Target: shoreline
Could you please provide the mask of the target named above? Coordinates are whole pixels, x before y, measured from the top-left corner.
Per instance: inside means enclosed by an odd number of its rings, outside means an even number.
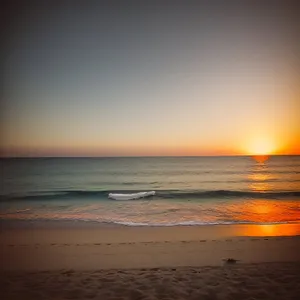
[[[257,236],[261,237],[270,236],[296,236],[300,235],[300,223],[265,223],[249,224],[245,223],[227,224],[208,224],[196,225],[192,224],[178,225],[132,225],[113,223],[109,223],[93,221],[71,220],[2,220],[0,222],[0,233],[9,230],[39,230],[43,229],[48,230],[54,229],[71,230],[90,229],[94,230],[109,229],[125,229],[135,231],[133,230],[156,231],[174,231],[171,229],[176,229],[185,231],[189,234],[193,231],[202,231],[203,233],[210,231],[211,234],[225,237],[242,236]]]

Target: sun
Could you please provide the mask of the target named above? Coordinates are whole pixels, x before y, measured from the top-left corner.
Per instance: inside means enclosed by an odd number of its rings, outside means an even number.
[[[276,144],[271,139],[265,138],[260,138],[258,139],[254,139],[249,143],[247,151],[250,155],[267,155],[274,154],[276,150]]]
[[[262,140],[258,140],[254,142],[253,141],[251,152],[255,155],[264,155],[271,154],[274,150],[274,146],[271,141],[264,139],[260,139]]]

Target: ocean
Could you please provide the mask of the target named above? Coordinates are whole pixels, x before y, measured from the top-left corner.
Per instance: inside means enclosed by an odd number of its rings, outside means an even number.
[[[10,220],[35,221],[68,221],[75,223],[79,221],[94,222],[101,224],[120,224],[130,226],[162,226],[224,224],[261,224],[300,223],[300,156],[271,156],[267,158],[244,156],[226,157],[122,157],[100,158],[5,158],[1,159],[0,221]],[[155,191],[155,195],[145,198],[118,201],[108,198],[109,193],[135,193],[143,191]]]

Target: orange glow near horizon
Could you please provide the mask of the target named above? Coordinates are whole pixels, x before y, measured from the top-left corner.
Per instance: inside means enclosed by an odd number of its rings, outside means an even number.
[[[265,132],[261,135],[258,131],[255,133],[246,134],[241,142],[240,150],[241,154],[250,155],[254,157],[257,161],[262,163],[267,160],[270,155],[300,155],[300,142],[298,136],[300,135],[295,131],[288,132],[284,133],[278,133],[278,135],[272,135],[271,133]]]
[[[84,156],[88,157],[109,156],[219,156],[250,155],[259,163],[265,163],[271,155],[300,155],[300,149],[295,139],[293,143],[287,144],[283,144],[279,147],[280,144],[270,139],[253,139],[245,137],[244,141],[234,142],[224,145],[215,144],[203,147],[196,141],[191,142],[186,144],[182,143],[166,145],[163,142],[159,145],[158,143],[150,145],[137,144],[127,145],[123,144],[109,145],[92,145],[90,142],[85,145],[77,144],[72,147],[63,145],[55,146],[56,145],[48,146],[39,145],[33,146],[22,146],[4,147],[0,148],[0,157],[11,157],[27,156],[31,157],[58,156]]]

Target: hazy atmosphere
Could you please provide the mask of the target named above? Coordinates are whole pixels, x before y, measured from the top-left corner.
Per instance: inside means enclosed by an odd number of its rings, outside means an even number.
[[[3,156],[106,156],[268,154],[299,154],[299,113],[300,109],[298,79],[299,23],[291,1],[86,1],[25,1],[12,1],[5,11],[7,17],[4,53],[2,57],[4,64],[4,92],[2,96],[2,141],[1,152]]]

